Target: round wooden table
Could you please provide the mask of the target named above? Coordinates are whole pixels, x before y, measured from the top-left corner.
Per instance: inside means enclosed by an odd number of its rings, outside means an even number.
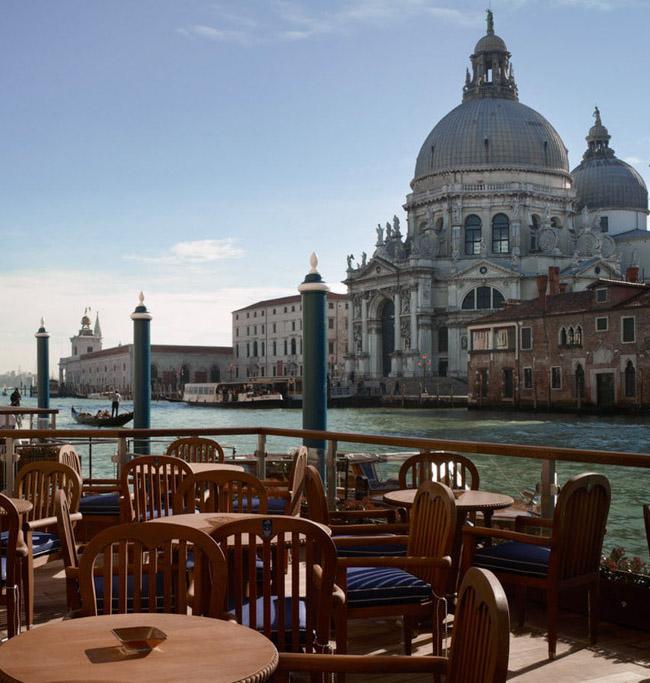
[[[492,515],[495,510],[506,508],[514,504],[514,499],[510,496],[486,491],[467,490],[459,492],[455,492],[456,504],[458,511],[464,513],[479,511],[483,513],[486,524],[489,526]],[[386,502],[395,505],[409,508],[413,503],[418,489],[403,489],[385,493],[383,497]]]
[[[84,683],[150,683],[260,683],[269,679],[277,667],[278,653],[273,643],[255,630],[222,620],[173,614],[126,614],[75,619],[50,624],[25,632],[3,644],[0,650],[0,683],[54,683],[62,681]],[[126,650],[111,629],[137,626],[154,626],[167,635],[158,647],[144,653]]]
[[[240,472],[244,472],[245,468],[240,465],[232,463],[222,463],[203,462],[199,463],[187,463],[187,464],[194,474],[198,474],[213,471],[222,471],[226,470]]]

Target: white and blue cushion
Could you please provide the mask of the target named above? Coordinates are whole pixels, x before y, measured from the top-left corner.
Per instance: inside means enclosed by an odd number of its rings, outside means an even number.
[[[34,558],[50,554],[61,550],[61,545],[58,537],[54,534],[43,532],[34,531],[32,534],[32,542],[33,556]],[[6,548],[8,535],[7,531],[0,534],[0,549]]]
[[[107,493],[88,495],[81,498],[79,507],[80,511],[83,515],[105,515],[120,516],[120,495],[117,491],[113,493]]]
[[[346,599],[349,607],[380,606],[385,606],[394,604],[417,603],[431,598],[433,594],[429,584],[410,573],[397,568],[387,567],[348,567],[347,572],[347,580]]]
[[[548,575],[550,552],[549,547],[517,542],[506,542],[475,551],[474,560],[475,566],[488,569],[497,572],[506,572],[531,576],[544,577]]]
[[[286,636],[294,629],[292,607],[293,602],[291,597],[285,597],[282,602],[279,597],[273,595],[270,602],[271,632],[273,640],[279,629],[279,617],[281,608],[284,612],[284,628]],[[244,603],[242,606],[242,614],[241,623],[246,626],[254,628],[259,631],[264,631],[264,599],[261,597],[256,600],[255,624],[251,624],[251,616],[250,603]],[[306,606],[304,600],[300,598],[298,606],[298,628],[301,634],[301,640],[306,630]],[[232,604],[229,613],[236,617],[236,612]]]

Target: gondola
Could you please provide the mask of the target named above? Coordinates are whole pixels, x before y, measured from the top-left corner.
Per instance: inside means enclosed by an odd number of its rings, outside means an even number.
[[[77,423],[90,426],[105,427],[118,427],[124,425],[133,419],[133,412],[123,413],[115,417],[98,417],[90,413],[77,411],[73,406],[71,409],[72,417]]]

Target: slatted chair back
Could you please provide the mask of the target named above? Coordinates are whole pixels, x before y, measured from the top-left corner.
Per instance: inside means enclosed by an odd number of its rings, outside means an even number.
[[[650,552],[650,503],[643,506],[644,519],[646,534],[648,548]]]
[[[255,512],[266,513],[268,509],[268,498],[266,489],[261,481],[251,474],[232,470],[211,470],[205,472],[192,474],[184,479],[180,485],[174,497],[174,513],[178,514],[194,512],[197,507],[201,512],[238,513]]]
[[[312,465],[306,465],[304,485],[307,504],[307,515],[309,519],[315,522],[329,526],[330,524],[330,517],[323,483],[317,468]]]
[[[55,509],[57,521],[58,536],[61,547],[61,551],[66,577],[66,595],[68,608],[71,612],[80,609],[81,605],[80,599],[78,574],[79,566],[79,555],[75,538],[75,534],[68,502],[64,492],[60,489],[55,496]]]
[[[65,444],[60,447],[58,454],[58,462],[68,465],[82,477],[82,470],[80,457],[72,445],[68,444]]]
[[[5,594],[4,601],[7,607],[7,623],[8,639],[18,634],[20,625],[19,610],[19,586],[20,582],[17,567],[17,550],[20,521],[18,512],[14,504],[9,497],[0,493],[0,532],[3,536],[3,548],[2,557],[5,563],[5,574],[1,582]]]
[[[128,462],[122,470],[120,483],[121,493],[124,500],[123,509],[124,521],[142,522],[161,516],[166,516],[173,513],[173,498],[184,478],[192,475],[192,470],[184,460],[171,456],[138,456]]]
[[[598,572],[611,497],[610,484],[605,476],[592,473],[587,473],[572,477],[562,488],[558,497],[553,520],[553,540],[552,551],[549,563],[549,576],[555,576],[561,580]]]
[[[24,517],[26,521],[54,518],[56,514],[55,505],[56,494],[59,489],[64,491],[71,512],[78,512],[81,493],[82,482],[78,473],[68,465],[58,462],[40,461],[31,463],[21,468],[17,475],[15,485],[15,493],[16,497],[28,499],[34,507]]]
[[[291,470],[289,478],[289,493],[290,497],[287,508],[286,513],[291,516],[300,516],[301,512],[301,506],[304,495],[306,470],[308,462],[308,450],[303,445],[294,456]]]
[[[166,453],[168,455],[178,457],[190,463],[201,463],[224,462],[225,458],[225,454],[220,444],[214,440],[208,438],[198,437],[188,437],[177,439],[168,446]]]
[[[480,482],[479,472],[473,462],[464,456],[457,453],[444,451],[424,451],[409,458],[402,463],[399,472],[399,485],[401,489],[412,488],[418,488],[423,481],[437,481],[446,485],[453,489],[465,489],[478,490]]]
[[[407,555],[413,557],[439,558],[452,555],[457,519],[455,499],[452,491],[446,486],[437,482],[425,481],[419,486],[411,511]],[[436,593],[440,595],[444,594],[444,585],[448,572],[438,568],[424,567],[413,567],[411,572],[431,585]]]
[[[461,585],[455,611],[449,666],[448,683],[503,683],[507,678],[509,650],[509,614],[507,598],[499,581],[491,571],[472,567],[468,570]]]
[[[227,564],[223,553],[215,541],[205,532],[182,525],[167,523],[145,523],[122,524],[103,530],[89,542],[81,556],[79,571],[82,611],[85,616],[134,612],[157,612],[187,614],[190,607],[193,615],[218,617],[223,606],[227,577]]]
[[[293,651],[322,652],[326,650],[330,634],[336,565],[336,550],[330,536],[318,525],[308,520],[287,516],[270,516],[258,515],[226,524],[213,531],[213,537],[229,555],[230,579],[227,609],[237,622],[256,629],[273,640],[280,651]]]

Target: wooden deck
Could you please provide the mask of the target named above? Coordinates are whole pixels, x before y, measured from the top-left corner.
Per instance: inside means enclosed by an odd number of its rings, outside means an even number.
[[[589,681],[593,683],[650,683],[650,633],[625,629],[606,623],[601,624],[599,643],[595,646],[590,646],[586,637],[586,617],[563,613],[560,622],[560,635],[557,659],[550,663],[547,658],[547,645],[544,635],[542,611],[531,608],[527,614],[527,626],[525,631],[511,634],[509,679],[518,683]],[[401,625],[397,620],[374,621],[358,621],[350,623],[350,652],[362,654],[399,654],[402,634]],[[65,615],[65,588],[61,562],[55,562],[36,570],[35,585],[36,589],[35,604],[37,624],[63,619]],[[408,681],[431,683],[429,678],[418,676],[383,676],[348,676],[349,681],[380,680],[385,683]],[[418,654],[431,654],[431,634],[422,633],[413,641]],[[6,616],[3,609],[0,613],[2,620]]]

